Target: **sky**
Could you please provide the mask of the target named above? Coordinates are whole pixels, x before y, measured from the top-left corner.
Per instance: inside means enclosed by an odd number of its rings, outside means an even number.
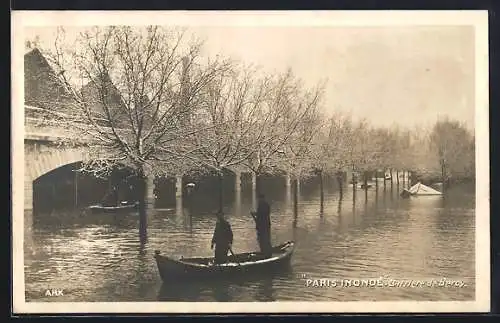
[[[191,26],[188,31],[204,40],[204,54],[211,56],[220,54],[240,60],[248,64],[254,64],[271,73],[283,71],[289,66],[309,87],[327,79],[324,107],[327,114],[336,111],[350,113],[354,119],[366,118],[374,126],[390,126],[394,124],[412,128],[419,125],[430,126],[437,120],[445,116],[465,123],[469,129],[474,129],[475,43],[473,26],[401,26],[375,27],[309,26],[293,27],[215,26]],[[52,47],[55,27],[25,28],[25,38],[32,39],[38,34],[41,46]]]

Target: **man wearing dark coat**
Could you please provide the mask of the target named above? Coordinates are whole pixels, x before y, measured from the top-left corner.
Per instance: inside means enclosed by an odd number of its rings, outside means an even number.
[[[215,244],[215,263],[219,264],[227,262],[227,255],[231,248],[233,241],[233,234],[231,226],[227,220],[224,217],[222,211],[217,214],[217,220],[211,244],[211,248],[213,249]]]
[[[253,216],[256,223],[257,237],[261,253],[266,257],[270,257],[272,253],[271,234],[270,208],[270,207],[263,194],[259,194],[258,198],[258,202],[257,211],[252,213]]]

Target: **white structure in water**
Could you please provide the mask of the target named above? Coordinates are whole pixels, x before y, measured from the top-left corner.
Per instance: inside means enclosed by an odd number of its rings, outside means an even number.
[[[403,190],[402,195],[406,197],[411,196],[436,196],[442,195],[442,192],[440,192],[419,182],[414,185],[408,189]]]

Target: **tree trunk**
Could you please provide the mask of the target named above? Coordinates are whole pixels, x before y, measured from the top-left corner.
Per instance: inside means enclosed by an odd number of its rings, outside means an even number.
[[[389,171],[390,173],[389,172],[390,176],[390,180],[391,192],[393,189],[393,171],[391,167]]]
[[[379,174],[378,169],[375,173],[375,181],[376,191],[378,194],[379,180]]]
[[[75,168],[74,185],[74,207],[77,208],[78,206],[78,172]]]
[[[355,200],[356,194],[356,187],[357,183],[354,172],[352,174],[353,195],[353,200]]]
[[[400,184],[399,174],[399,170],[396,170],[397,184],[398,188]]]
[[[337,180],[339,185],[339,189],[340,199],[342,199],[343,193],[343,177],[341,172],[338,172],[337,175]]]
[[[365,196],[365,200],[367,200],[368,194],[368,188],[367,184],[368,175],[367,171],[364,171],[364,184]]]
[[[385,178],[386,173],[386,169],[384,167],[383,176],[383,181],[384,193],[386,190],[386,176]]]
[[[259,173],[256,173],[255,176],[255,184],[257,198],[262,192],[261,183],[261,177]]]
[[[218,182],[219,196],[219,210],[217,210],[221,213],[223,212],[224,200],[223,189],[223,174],[220,170],[218,173],[218,177],[219,183]]]
[[[137,187],[139,203],[138,212],[139,210],[139,235],[141,244],[145,244],[147,241],[147,206],[148,190],[153,189],[147,185],[149,179],[145,175],[142,170],[139,170],[137,178]]]
[[[257,173],[254,171],[251,172],[252,178],[252,208],[255,209],[256,209],[257,205],[256,206],[257,194]]]
[[[443,192],[447,188],[448,182],[447,184],[446,171],[446,166],[443,160],[441,163],[441,172],[442,184],[442,188]]]
[[[323,172],[321,169],[319,172],[320,190],[320,208],[322,214],[324,207],[324,189],[323,176]]]
[[[298,216],[298,180],[296,177],[294,180],[293,201],[294,219],[295,219],[294,222],[296,223]]]

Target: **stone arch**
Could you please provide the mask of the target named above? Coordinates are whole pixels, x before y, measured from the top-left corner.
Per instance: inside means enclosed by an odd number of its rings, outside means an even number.
[[[84,161],[86,156],[82,147],[72,147],[58,146],[47,143],[33,141],[29,141],[24,143],[24,150],[25,154],[24,159],[24,209],[33,209],[33,182],[40,177],[51,171],[66,165]]]
[[[48,173],[53,170],[57,169],[66,165],[75,163],[80,162],[84,160],[84,155],[82,151],[77,149],[66,149],[62,150],[55,150],[49,154],[43,154],[40,156],[38,161],[34,163],[30,168],[31,178],[34,180]]]

